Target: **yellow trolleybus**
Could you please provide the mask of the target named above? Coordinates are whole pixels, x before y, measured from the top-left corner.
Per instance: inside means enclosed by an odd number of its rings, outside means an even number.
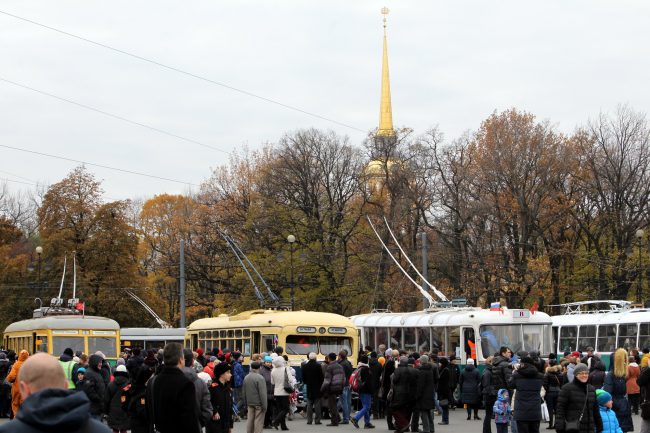
[[[359,348],[358,330],[349,318],[336,314],[323,312],[266,310],[261,309],[243,312],[232,316],[223,314],[213,318],[200,319],[190,324],[186,331],[185,345],[195,350],[199,347],[211,352],[214,348],[238,350],[244,355],[244,365],[249,364],[251,354],[272,351],[277,346],[282,346],[292,365],[299,366],[301,361],[305,360],[310,352],[315,352],[319,360],[323,360],[328,353],[338,353],[342,349],[347,349],[351,363],[356,366],[356,359]]]
[[[11,324],[5,329],[3,339],[4,347],[15,351],[26,350],[31,354],[38,352],[45,352],[59,357],[66,348],[90,354],[100,351],[105,355],[107,359],[115,361],[119,355],[118,351],[120,340],[119,324],[114,320],[102,317],[90,316],[84,316],[77,314],[65,314],[61,315],[49,315],[16,322]]]

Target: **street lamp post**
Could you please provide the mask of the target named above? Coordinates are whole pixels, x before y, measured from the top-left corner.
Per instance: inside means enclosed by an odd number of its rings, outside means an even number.
[[[40,290],[41,272],[41,260],[43,251],[43,247],[38,245],[35,249],[35,251],[37,255],[37,279],[38,287]]]
[[[287,241],[290,245],[290,287],[291,309],[293,312],[295,304],[294,281],[293,257],[294,245],[296,239],[294,235],[291,234],[287,236]]]
[[[636,299],[637,303],[641,303],[642,293],[642,283],[643,273],[641,267],[641,251],[642,241],[645,234],[644,229],[639,229],[635,231],[635,236],[638,242],[638,265],[637,269],[638,275],[637,288]]]

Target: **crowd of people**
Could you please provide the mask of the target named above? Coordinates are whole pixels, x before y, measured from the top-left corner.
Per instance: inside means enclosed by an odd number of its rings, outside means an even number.
[[[247,373],[242,365],[243,355],[237,351],[215,349],[206,354],[201,348],[194,352],[176,343],[168,343],[164,349],[144,351],[137,348],[126,352],[112,367],[100,351],[89,356],[66,349],[58,359],[42,353],[30,356],[26,351],[0,353],[0,416],[15,418],[0,427],[0,432],[79,431],[150,433],[154,432],[231,433],[235,421],[245,420],[247,433],[261,433],[264,428],[288,430],[286,421],[302,410],[307,425],[320,424],[326,419],[331,427],[349,424],[357,428],[374,429],[376,421],[384,418],[389,431],[434,433],[434,417],[441,416],[438,425],[449,425],[449,410],[465,408],[468,420],[482,421],[482,433],[491,433],[493,423],[497,433],[538,433],[543,420],[559,433],[623,433],[633,431],[632,413],[643,412],[647,394],[650,400],[650,351],[627,351],[621,348],[612,353],[608,365],[590,348],[584,353],[566,353],[559,359],[554,353],[543,359],[539,353],[514,353],[506,346],[487,359],[482,373],[471,356],[462,369],[454,356],[444,357],[435,352],[415,353],[380,346],[375,350],[369,347],[359,353],[357,366],[351,364],[347,350],[328,354],[322,363],[313,352],[301,365],[299,377],[279,345],[272,353],[253,354]],[[642,414],[641,433],[650,433],[650,413]],[[304,407],[297,405],[299,393],[305,398]]]

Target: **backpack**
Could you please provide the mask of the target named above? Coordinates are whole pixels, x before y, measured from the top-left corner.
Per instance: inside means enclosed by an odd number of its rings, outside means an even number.
[[[361,386],[365,383],[361,381],[360,375],[360,371],[362,367],[358,367],[358,368],[354,370],[350,376],[349,381],[349,385],[352,391],[357,392],[358,392]]]

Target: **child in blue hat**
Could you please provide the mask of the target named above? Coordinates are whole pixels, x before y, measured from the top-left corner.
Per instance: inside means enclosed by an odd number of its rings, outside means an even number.
[[[613,410],[612,411],[613,402],[611,394],[601,389],[597,389],[596,392],[600,413],[602,419],[603,427],[602,433],[623,433],[615,414]]]
[[[508,390],[504,388],[505,389],[499,389],[497,396],[497,400],[493,406],[493,410],[495,422],[497,429],[497,433],[508,433],[508,425],[511,418],[512,411],[511,407],[509,403],[509,395]]]

